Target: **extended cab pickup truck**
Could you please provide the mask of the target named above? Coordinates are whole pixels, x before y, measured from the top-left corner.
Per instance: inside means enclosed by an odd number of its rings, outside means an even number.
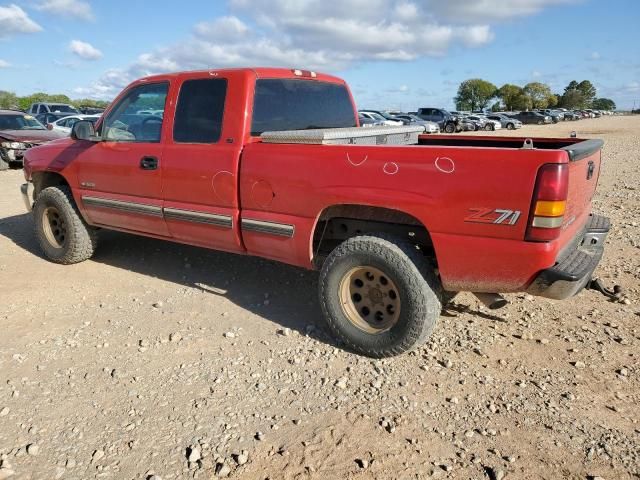
[[[214,249],[268,258],[319,271],[320,305],[330,328],[349,348],[373,358],[399,354],[425,341],[433,330],[443,305],[457,291],[472,291],[493,308],[505,303],[499,292],[522,292],[561,300],[575,294],[587,284],[602,255],[609,220],[591,213],[591,201],[600,171],[602,141],[565,138],[474,137],[413,134],[415,126],[358,128],[357,112],[347,84],[338,78],[309,71],[259,68],[204,71],[151,76],[132,83],[116,99],[96,125],[81,120],[74,125],[71,136],[29,150],[25,156],[23,195],[28,209],[33,211],[38,241],[47,258],[66,265],[89,259],[96,248],[97,230],[107,228]],[[411,144],[396,144],[398,137]]]

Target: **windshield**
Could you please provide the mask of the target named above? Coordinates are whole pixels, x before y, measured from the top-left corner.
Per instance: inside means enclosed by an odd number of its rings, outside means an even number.
[[[357,122],[350,96],[347,89],[344,85],[332,83],[298,79],[260,79],[256,82],[251,135],[258,136],[267,131],[303,130],[310,129],[355,127]]]
[[[14,115],[0,115],[0,130],[45,130],[46,128],[37,120],[35,118],[28,115],[22,115],[18,114]]]

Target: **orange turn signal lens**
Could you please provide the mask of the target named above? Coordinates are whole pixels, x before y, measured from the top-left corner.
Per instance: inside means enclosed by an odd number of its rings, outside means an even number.
[[[536,202],[535,215],[538,216],[556,217],[564,215],[566,207],[566,201],[544,201],[540,200]]]

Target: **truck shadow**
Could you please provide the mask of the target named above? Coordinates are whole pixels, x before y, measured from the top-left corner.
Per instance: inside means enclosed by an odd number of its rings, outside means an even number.
[[[317,273],[259,258],[227,253],[101,229],[99,237],[99,247],[91,261],[127,270],[137,274],[161,279],[175,284],[197,289],[212,295],[220,295],[246,310],[275,323],[334,346],[339,346],[325,328],[317,298]],[[33,221],[31,215],[23,214],[0,219],[0,234],[30,253],[44,259],[33,233]]]

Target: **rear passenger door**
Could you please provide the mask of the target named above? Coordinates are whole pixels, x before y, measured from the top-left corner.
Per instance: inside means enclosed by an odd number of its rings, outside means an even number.
[[[176,86],[177,103],[172,128],[172,133],[166,144],[163,157],[163,214],[171,236],[181,241],[206,247],[235,252],[243,250],[237,227],[239,207],[237,193],[239,156],[242,145],[241,139],[232,137],[229,122],[242,122],[239,116],[226,115],[225,107],[230,91],[236,84],[227,77],[216,73],[215,77],[187,78]]]

